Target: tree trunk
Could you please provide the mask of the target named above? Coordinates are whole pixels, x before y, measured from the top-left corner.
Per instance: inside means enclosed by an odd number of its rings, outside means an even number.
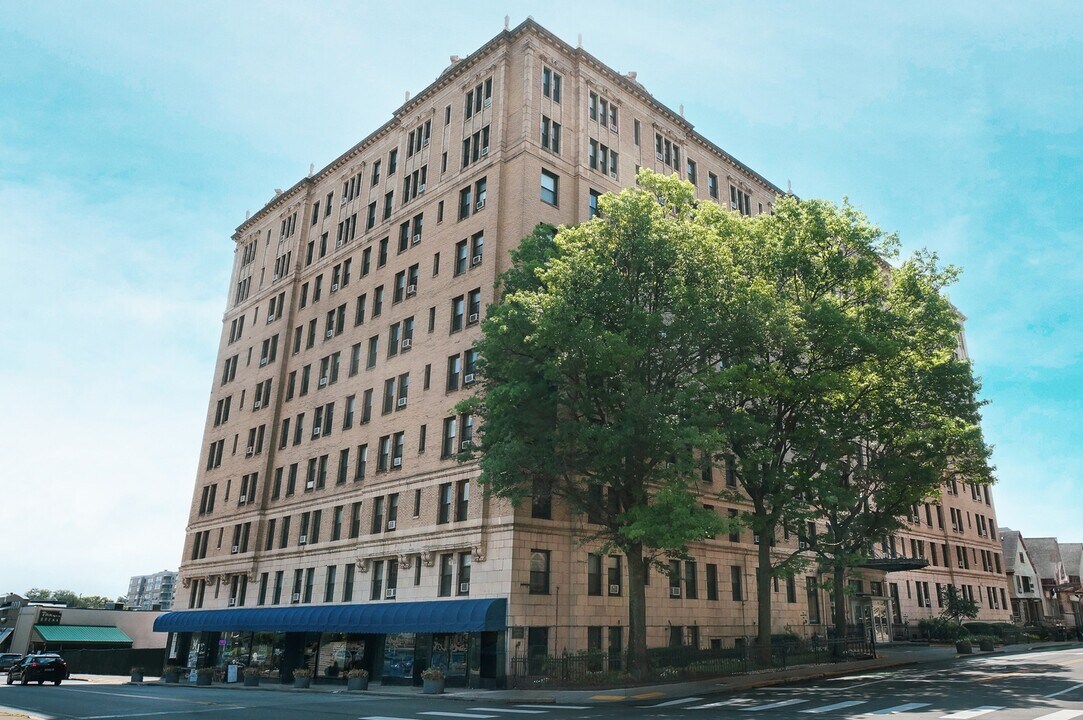
[[[756,657],[762,664],[769,664],[771,660],[772,610],[772,559],[770,538],[774,535],[774,527],[761,529],[758,550],[758,564],[756,572],[757,584],[757,636]]]
[[[628,546],[626,553],[629,575],[629,585],[628,589],[629,605],[628,672],[637,680],[645,680],[649,672],[649,662],[647,653],[645,584],[647,568],[644,561],[642,544],[635,543]]]
[[[841,659],[843,649],[842,641],[847,638],[846,578],[846,568],[840,564],[833,567],[832,587],[834,603],[833,623],[835,627],[835,638],[837,642],[832,647],[832,659]]]

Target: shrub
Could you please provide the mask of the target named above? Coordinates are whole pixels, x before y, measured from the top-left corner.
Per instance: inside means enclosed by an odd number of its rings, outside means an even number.
[[[919,631],[922,636],[932,641],[947,642],[953,642],[967,636],[968,632],[966,628],[945,618],[927,618],[919,621],[918,626]]]
[[[262,672],[260,667],[253,666],[248,666],[243,671],[244,676],[252,677],[255,676],[260,676]]]
[[[367,670],[359,668],[355,668],[348,671],[347,676],[349,678],[366,678],[370,675]]]
[[[429,667],[421,672],[421,677],[425,680],[440,680],[445,679],[445,673],[441,668],[435,667]]]
[[[312,671],[308,668],[298,668],[293,671],[294,678],[312,678]]]

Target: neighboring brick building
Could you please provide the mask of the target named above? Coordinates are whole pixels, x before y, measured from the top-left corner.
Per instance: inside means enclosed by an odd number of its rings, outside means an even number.
[[[386,682],[413,682],[429,663],[448,666],[450,683],[501,685],[509,656],[598,647],[617,653],[627,644],[627,579],[621,556],[598,557],[578,541],[586,519],[538,503],[519,506],[478,492],[476,466],[462,466],[451,457],[472,440],[473,418],[455,415],[453,407],[471,391],[479,323],[513,247],[539,223],[572,224],[591,218],[598,195],[632,185],[638,167],[677,173],[695,183],[697,195],[748,215],[769,212],[781,190],[694,131],[690,122],[652,98],[633,73],[620,74],[529,20],[448,67],[435,82],[397,110],[390,121],[326,166],[275,197],[237,229],[235,261],[182,565],[176,605],[196,611],[166,615],[158,627],[179,633],[170,653],[182,664],[222,663],[239,658],[285,676],[302,663],[331,678],[355,662]],[[749,531],[692,546],[694,561],[677,563],[671,578],[654,573],[648,592],[649,644],[731,645],[755,634],[754,543]],[[876,598],[858,597],[858,608],[886,618],[886,639],[894,633],[889,618],[918,618],[917,582],[969,583],[976,597],[1005,582],[1002,568],[977,570],[997,536],[990,501],[968,498],[969,490],[946,498],[939,524],[915,523],[911,535],[950,560],[885,581],[880,570],[866,572]],[[823,636],[830,609],[814,578],[799,577],[776,586],[776,628]],[[739,510],[711,498],[731,480],[716,473],[703,498],[721,513]],[[953,534],[942,513],[964,512],[966,529]]]

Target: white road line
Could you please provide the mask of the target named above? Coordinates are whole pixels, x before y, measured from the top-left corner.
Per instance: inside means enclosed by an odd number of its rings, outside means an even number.
[[[565,705],[544,705],[520,704],[515,707],[523,708],[544,709],[544,710],[555,709],[582,710],[591,709],[591,706]]]
[[[359,719],[362,720],[416,720],[413,718],[405,718],[390,716],[366,716]]]
[[[422,715],[471,719],[484,720],[499,717],[495,715],[463,713],[440,711],[429,711],[417,713]]]
[[[149,712],[135,712],[120,714],[116,714],[89,716],[80,716],[78,720],[102,720],[119,718],[161,716],[179,714],[212,713],[216,712],[246,709],[248,709],[242,706],[222,706],[213,708],[180,710]]]
[[[754,712],[780,708],[808,702],[808,700],[798,699],[792,699],[763,705],[740,708],[741,711],[748,712]]]
[[[825,706],[803,710],[799,712],[809,714],[818,714],[846,708],[866,703],[868,701],[860,700],[853,700],[851,701],[845,701]]]
[[[947,715],[941,716],[939,720],[968,720],[972,718],[976,718],[989,713],[1004,709],[1004,706],[981,706],[968,710],[955,712]]]
[[[1069,710],[1061,710],[1035,718],[1033,720],[1071,720],[1083,714],[1083,711]]]
[[[908,703],[887,708],[874,712],[866,713],[872,715],[887,715],[900,713],[928,706],[931,703]]]
[[[752,702],[752,699],[742,698],[734,699],[695,706],[688,708],[686,708],[691,710],[708,709],[725,706],[735,705],[745,703]]]
[[[492,712],[516,714],[544,714],[545,711],[541,710],[512,709],[510,708],[498,708],[487,707],[483,708],[467,708],[474,711]]]
[[[704,698],[698,697],[686,697],[665,702],[650,706],[655,708],[662,707],[672,706],[700,701]]]
[[[1073,691],[1082,687],[1083,687],[1083,684],[1078,684],[1068,688],[1043,696],[1049,698],[1056,697]]]

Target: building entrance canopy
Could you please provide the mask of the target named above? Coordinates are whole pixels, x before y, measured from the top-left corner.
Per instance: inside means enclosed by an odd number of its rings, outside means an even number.
[[[154,632],[240,631],[385,633],[409,632],[422,633],[499,631],[507,628],[507,600],[500,598],[399,603],[237,609],[172,612],[161,615],[154,622]]]

